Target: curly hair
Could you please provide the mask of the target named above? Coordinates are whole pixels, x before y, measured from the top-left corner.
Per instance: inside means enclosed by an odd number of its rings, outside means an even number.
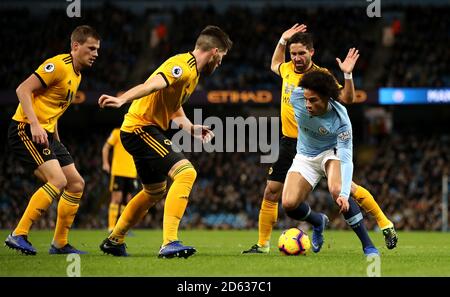
[[[322,97],[330,98],[336,100],[338,99],[339,95],[339,89],[338,85],[334,76],[327,72],[318,70],[305,73],[299,83],[300,87],[311,90],[317,93]]]

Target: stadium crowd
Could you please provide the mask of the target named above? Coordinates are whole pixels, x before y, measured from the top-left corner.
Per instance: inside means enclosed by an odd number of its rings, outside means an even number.
[[[35,68],[46,58],[67,51],[69,43],[67,35],[77,24],[88,23],[98,30],[102,38],[100,55],[94,68],[86,73],[80,89],[87,90],[114,90],[125,89],[146,78],[161,61],[176,53],[192,50],[191,45],[192,38],[207,24],[218,24],[230,33],[235,46],[226,58],[219,72],[207,80],[202,80],[198,86],[209,89],[279,89],[279,80],[268,70],[274,46],[282,32],[297,22],[304,22],[313,34],[315,43],[314,61],[319,65],[329,68],[334,74],[339,75],[335,58],[344,56],[350,47],[357,47],[361,55],[355,70],[355,83],[358,88],[365,88],[367,83],[376,80],[376,85],[395,86],[415,86],[440,87],[450,85],[450,64],[446,42],[448,31],[446,27],[450,7],[401,7],[383,7],[383,14],[392,16],[395,36],[388,49],[382,42],[382,31],[387,18],[368,18],[363,7],[353,7],[296,9],[294,14],[291,7],[268,6],[257,9],[241,6],[233,6],[223,11],[210,7],[187,6],[179,10],[171,9],[149,9],[140,14],[109,4],[105,6],[83,10],[83,18],[68,19],[60,10],[51,10],[48,14],[36,15],[25,9],[4,10],[0,24],[9,30],[1,30],[0,37],[8,42],[8,47],[3,46],[0,58],[0,89],[16,89],[17,83],[29,75],[30,67]],[[380,65],[376,55],[377,49],[389,55],[385,65]],[[376,66],[388,69],[381,77],[372,77]],[[335,24],[346,24],[344,28]],[[40,24],[35,27],[28,24]]]
[[[441,188],[442,176],[448,168],[450,152],[450,134],[430,137],[418,136],[406,136],[393,134],[372,148],[371,161],[364,164],[355,164],[354,180],[368,188],[385,212],[395,223],[399,230],[439,230],[441,226]],[[259,210],[269,165],[260,163],[259,153],[186,153],[197,169],[198,175],[182,225],[186,228],[199,228],[238,229],[257,228]],[[107,228],[108,188],[109,176],[101,170],[101,148],[108,133],[103,134],[91,134],[85,139],[70,138],[66,145],[73,154],[77,167],[86,182],[86,188],[75,223],[76,228]],[[27,198],[39,185],[38,179],[32,177],[8,153],[2,152],[3,157],[0,161],[0,229],[11,229],[19,218],[27,203]],[[308,201],[314,209],[329,214],[331,221],[330,228],[337,229],[346,228],[345,222],[339,213],[326,188],[326,182],[322,181],[317,190],[312,193]],[[158,203],[137,227],[162,228],[163,203]],[[53,228],[55,223],[56,202],[44,217],[33,228]],[[280,206],[278,228],[284,228],[296,224],[286,216]],[[375,229],[376,225],[374,219],[366,218],[369,229]]]

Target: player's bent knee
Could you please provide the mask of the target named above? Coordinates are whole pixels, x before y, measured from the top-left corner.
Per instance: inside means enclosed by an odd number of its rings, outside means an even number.
[[[290,211],[295,209],[298,205],[299,204],[295,201],[286,199],[283,199],[282,204],[283,209],[286,211]]]
[[[285,211],[289,211],[293,210],[297,208],[301,201],[295,197],[291,193],[287,192],[283,192],[282,202],[282,206]]]
[[[177,168],[174,173],[173,176],[173,180],[191,184],[192,185],[193,185],[197,176],[197,173],[195,169],[191,163],[185,163]]]
[[[330,187],[329,192],[330,190],[330,193],[335,200],[338,198],[341,191],[341,187],[338,185]]]
[[[68,183],[67,187],[69,187],[69,185],[73,192],[82,192],[84,191],[85,183],[84,179],[80,177],[75,181],[70,184],[70,186]]]
[[[279,186],[275,184],[268,182],[264,191],[264,199],[273,202],[277,202],[281,199],[282,193],[282,188],[283,190],[282,184]]]
[[[49,183],[50,183],[61,191],[67,186],[67,180],[64,176],[60,176],[54,177],[56,176],[52,176],[47,179]]]

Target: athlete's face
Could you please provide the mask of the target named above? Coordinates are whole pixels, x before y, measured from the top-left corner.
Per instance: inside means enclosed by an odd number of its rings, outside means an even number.
[[[303,44],[299,43],[292,43],[289,48],[291,60],[293,61],[295,68],[296,72],[303,72],[307,70],[310,66],[312,57],[314,53],[314,49],[307,49]]]
[[[221,63],[223,58],[227,53],[227,51],[220,51],[219,49],[215,48],[216,49],[212,49],[213,53],[212,57],[210,59],[206,65],[205,64],[203,71],[201,71],[207,75],[211,75],[215,70]]]
[[[305,102],[306,108],[310,115],[315,116],[321,115],[325,113],[327,110],[328,106],[328,102],[325,98],[321,98],[319,94],[314,91],[309,89],[305,89],[304,92]]]
[[[76,60],[78,61],[82,68],[89,67],[91,67],[98,56],[98,50],[100,47],[100,41],[91,37],[88,37],[85,42],[81,44],[77,42],[73,42],[72,47],[73,52],[74,50],[74,55],[76,55]]]

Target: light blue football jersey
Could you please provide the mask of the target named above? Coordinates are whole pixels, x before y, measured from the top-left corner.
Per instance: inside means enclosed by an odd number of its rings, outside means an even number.
[[[291,94],[291,103],[294,109],[295,116],[298,126],[297,153],[305,156],[312,157],[316,156],[325,151],[331,149],[337,149],[337,154],[341,163],[341,170],[342,182],[340,195],[349,198],[353,172],[352,152],[353,148],[352,141],[352,126],[345,107],[334,100],[329,100],[328,112],[320,116],[311,116],[306,108],[306,102],[304,96],[304,90],[298,86]]]

